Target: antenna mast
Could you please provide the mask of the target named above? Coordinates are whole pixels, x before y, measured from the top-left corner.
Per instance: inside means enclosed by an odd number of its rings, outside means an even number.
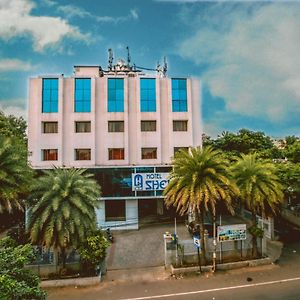
[[[130,66],[131,58],[129,50],[129,49],[128,45],[126,48],[127,52],[127,65],[129,69]]]
[[[108,51],[109,55],[108,66],[108,70],[112,71],[113,67],[113,52],[111,48],[109,48]]]

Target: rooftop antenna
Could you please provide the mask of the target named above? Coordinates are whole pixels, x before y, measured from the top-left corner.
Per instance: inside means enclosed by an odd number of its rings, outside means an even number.
[[[127,66],[129,69],[130,66],[131,58],[129,50],[129,49],[128,45],[126,48],[127,52]]]
[[[167,69],[168,68],[167,64],[166,57],[164,57],[164,61],[162,73],[163,73],[163,77],[166,77]]]
[[[108,51],[109,55],[108,66],[108,68],[111,72],[113,68],[113,52],[111,48],[109,48]]]

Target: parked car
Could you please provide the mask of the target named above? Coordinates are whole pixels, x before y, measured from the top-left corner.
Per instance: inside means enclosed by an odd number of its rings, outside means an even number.
[[[194,220],[187,225],[188,230],[192,237],[193,236],[200,236],[200,226],[201,225],[197,224]],[[213,237],[213,224],[209,223],[204,223],[204,227],[206,232],[208,233],[208,237]],[[216,225],[217,227],[217,224]]]

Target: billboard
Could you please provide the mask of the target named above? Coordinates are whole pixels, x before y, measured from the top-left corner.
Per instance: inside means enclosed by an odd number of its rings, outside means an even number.
[[[245,240],[246,238],[246,224],[233,224],[235,225],[230,225],[218,226],[217,229],[217,238],[218,242],[230,241]]]
[[[133,173],[132,176],[132,191],[146,191],[163,190],[167,185],[169,181],[168,179],[169,173]]]

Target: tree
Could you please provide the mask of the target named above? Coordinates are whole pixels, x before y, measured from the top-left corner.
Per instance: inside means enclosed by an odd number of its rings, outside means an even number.
[[[84,242],[80,245],[79,249],[79,253],[82,261],[85,268],[88,273],[92,273],[94,272],[96,267],[103,261],[106,255],[106,250],[110,244],[107,239],[103,231],[99,229],[88,235],[88,236]]]
[[[296,199],[296,203],[299,203],[300,195],[300,165],[296,163],[289,162],[286,162],[282,163],[277,163],[276,165],[278,177],[279,177],[282,184],[287,200],[288,198],[291,205],[296,204],[292,202],[294,202]]]
[[[78,246],[83,241],[87,238],[89,232],[93,231],[96,227],[96,217],[95,210],[100,192],[100,188],[94,179],[90,178],[94,175],[87,173],[85,169],[70,169],[54,168],[56,169],[44,171],[44,175],[38,178],[33,186],[32,200],[30,204],[28,215],[28,227],[31,243],[62,251],[62,266],[65,268],[65,254],[67,249]]]
[[[25,142],[26,140],[26,129],[27,127],[26,122],[22,116],[18,118],[12,115],[6,116],[1,110],[0,113],[0,135],[3,135],[7,137],[16,138]]]
[[[294,141],[292,144],[288,145],[287,149],[286,150],[286,155],[288,159],[295,163],[299,163],[300,161],[300,141]]]
[[[210,142],[215,149],[221,150],[225,152],[229,152],[229,157],[233,155],[238,155],[242,153],[246,154],[270,149],[274,148],[274,145],[270,137],[266,136],[263,132],[257,132],[251,131],[247,129],[240,129],[236,134],[225,131],[212,143],[210,140]]]
[[[25,199],[27,195],[30,190],[30,186],[32,179],[33,173],[30,168],[27,164],[27,153],[24,147],[21,143],[16,140],[15,141],[11,138],[0,135],[0,187],[1,185],[0,194],[0,213],[6,211],[11,212],[15,209],[23,209],[23,205],[22,200]]]
[[[241,200],[245,202],[247,206],[251,211],[252,215],[252,225],[250,232],[254,238],[252,238],[253,244],[252,253],[253,257],[257,257],[257,235],[259,231],[257,228],[257,220],[256,215],[261,213],[264,217],[266,210],[270,209],[274,212],[277,205],[281,203],[283,199],[282,186],[276,173],[275,165],[266,160],[259,160],[255,154],[247,154],[249,155],[242,154],[242,155],[231,168],[237,184],[240,190],[240,194]]]
[[[31,245],[27,244],[17,246],[13,240],[9,238],[0,239],[0,299],[14,300],[31,299],[46,299],[46,293],[40,289],[39,284],[40,281],[37,275],[33,274],[30,270],[25,270],[24,265],[29,263],[34,257],[34,253]]]
[[[173,162],[174,167],[170,174],[170,181],[164,192],[166,206],[174,206],[181,215],[186,214],[189,210],[193,211],[196,219],[196,223],[200,225],[200,229],[201,237],[204,237],[204,216],[205,212],[210,212],[214,217],[216,214],[216,208],[217,202],[222,201],[231,209],[231,201],[238,192],[237,188],[230,178],[228,162],[221,154],[222,153],[209,147],[202,148],[191,148],[187,151],[181,150],[175,154]],[[204,238],[201,238],[202,259],[205,263],[206,252],[205,249]]]

